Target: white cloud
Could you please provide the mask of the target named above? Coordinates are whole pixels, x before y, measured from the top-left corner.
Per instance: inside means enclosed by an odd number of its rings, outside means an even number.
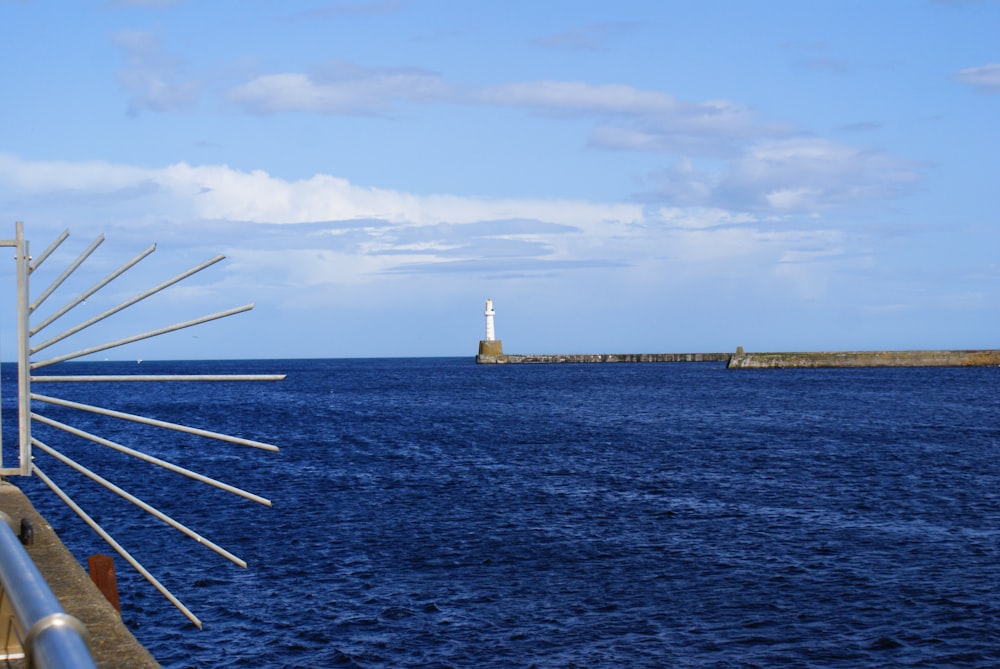
[[[86,209],[92,223],[133,229],[148,222],[135,211],[156,211],[157,236],[162,238],[166,225],[199,232],[197,243],[204,245],[214,233],[242,259],[238,266],[257,277],[273,271],[267,283],[307,286],[368,283],[390,275],[421,274],[524,276],[595,270],[612,267],[673,282],[704,275],[720,261],[769,266],[824,245],[830,236],[823,232],[767,230],[768,219],[736,210],[694,207],[643,208],[640,204],[567,200],[470,198],[452,195],[424,195],[360,186],[327,174],[294,181],[281,180],[263,171],[244,172],[222,165],[194,166],[180,163],[153,170],[106,163],[33,162],[0,155],[0,201],[19,199],[29,220],[68,192],[80,197],[130,191],[130,209],[118,210],[112,198]],[[184,236],[169,235],[175,242]]]
[[[759,122],[749,109],[724,99],[685,103],[664,92],[641,89],[622,84],[592,84],[574,81],[542,81],[518,82],[476,89],[449,84],[436,73],[414,68],[372,68],[336,61],[308,73],[291,72],[262,75],[228,91],[228,101],[252,113],[305,112],[358,115],[387,113],[400,103],[443,103],[523,109],[534,114],[596,118],[600,124],[591,137],[591,145],[604,149],[709,153],[731,153],[734,142],[787,135],[791,130],[783,125]]]
[[[689,208],[665,207],[656,211],[656,217],[666,225],[683,229],[699,229],[726,226],[742,225],[759,222],[759,217],[745,213],[728,211],[723,209],[695,207]]]
[[[287,111],[303,111],[334,114],[361,114],[382,113],[399,101],[419,102],[448,96],[447,88],[436,74],[416,68],[368,68],[346,63],[336,62],[328,64],[312,73],[281,73],[261,76],[231,90],[227,98],[233,103],[255,113],[269,113]]]
[[[961,82],[975,87],[981,91],[991,93],[1000,93],[1000,64],[994,63],[977,67],[967,68],[959,71],[956,78]]]
[[[770,208],[795,211],[814,211],[847,204],[891,197],[912,186],[918,178],[913,167],[878,151],[815,138],[802,138],[764,142],[751,147],[732,167],[724,187],[742,194],[748,202],[764,200]]]
[[[470,102],[495,106],[521,108],[540,114],[593,117],[599,120],[590,138],[590,145],[603,149],[666,152],[702,155],[731,154],[740,142],[765,137],[779,137],[789,133],[790,129],[780,125],[759,122],[748,108],[726,100],[711,100],[700,102],[681,101],[666,93],[639,89],[621,84],[596,85],[579,82],[542,81],[508,84],[470,92],[466,98]]]
[[[522,107],[537,111],[584,113],[638,114],[643,115],[676,113],[681,107],[674,97],[664,93],[653,91],[645,91],[621,84],[596,85],[579,82],[540,81],[509,84],[481,89],[470,94],[469,100],[483,104],[511,107]]]
[[[442,223],[467,223],[486,220],[535,219],[587,229],[608,220],[631,222],[642,217],[642,207],[637,204],[606,203],[566,200],[503,199],[474,198],[451,195],[420,195],[385,189],[355,185],[344,179],[322,174],[298,181],[286,181],[261,170],[241,171],[222,165],[192,166],[182,162],[155,170],[101,162],[24,161],[10,155],[0,154],[0,193],[48,197],[54,194],[104,194],[148,184],[158,197],[169,197],[186,215],[204,219],[220,219],[264,223],[287,224],[359,219],[375,219],[412,225],[428,225]]]
[[[447,84],[438,74],[416,68],[371,68],[335,61],[309,73],[282,73],[263,75],[230,90],[228,97],[233,103],[255,112],[302,111],[337,114],[381,112],[400,102],[443,102],[524,109],[533,113],[641,120],[638,132],[668,135],[672,133],[709,133],[746,137],[787,133],[788,128],[757,123],[747,108],[725,100],[711,100],[699,103],[683,102],[666,93],[639,89],[623,84],[594,84],[570,81],[545,81],[519,82],[477,89]],[[613,134],[604,144],[614,145]],[[647,147],[659,150],[665,148],[660,145]]]
[[[157,240],[225,251],[232,260],[227,271],[227,292],[273,293],[289,287],[302,304],[346,304],[422,281],[442,281],[447,285],[486,281],[546,281],[563,275],[596,285],[613,280],[617,290],[636,291],[674,290],[741,277],[747,291],[777,290],[810,300],[828,291],[840,268],[853,262],[850,246],[839,232],[816,228],[816,220],[795,215],[837,194],[829,182],[820,193],[793,191],[803,185],[760,191],[758,208],[689,205],[653,206],[631,203],[522,198],[477,198],[446,194],[426,195],[362,186],[325,173],[290,182],[261,170],[243,171],[226,166],[179,163],[154,169],[100,162],[34,162],[0,154],[0,204],[18,201],[17,217],[32,223],[45,219],[54,207],[74,211],[72,225],[86,224],[148,242],[147,232]],[[786,173],[813,161],[838,163],[815,177],[821,182],[870,161],[879,168],[881,159],[847,147],[804,141],[758,147],[741,161],[739,178],[762,189],[787,179]],[[709,185],[716,189],[730,187],[737,177],[731,174]],[[699,175],[690,164],[677,168],[692,180]]]
[[[251,111],[266,112],[301,110],[325,113],[383,113],[400,102],[420,103],[431,102],[515,108],[542,115],[594,118],[596,122],[589,145],[604,149],[670,153],[687,157],[677,167],[659,174],[659,187],[647,197],[675,205],[790,213],[813,212],[894,197],[913,188],[919,178],[915,167],[882,152],[817,138],[795,136],[790,127],[758,120],[750,109],[726,100],[682,101],[664,92],[645,90],[622,84],[594,84],[570,81],[517,82],[477,89],[462,89],[446,84],[437,74],[409,68],[367,68],[345,63],[332,63],[311,74],[286,73],[262,76],[230,92],[230,100]],[[365,206],[365,216],[393,217],[400,206],[412,212],[416,205],[397,202],[383,212]],[[690,157],[729,161],[696,170]],[[403,198],[378,195],[380,206]],[[508,213],[520,217],[523,208]]]
[[[193,167],[182,163],[167,167],[157,173],[154,180],[163,187],[187,199],[197,217],[283,224],[358,219],[376,219],[414,225],[428,225],[442,222],[463,223],[484,220],[531,218],[553,222],[585,226],[604,220],[632,220],[642,215],[640,205],[591,203],[578,201],[469,198],[450,195],[417,195],[398,191],[355,185],[346,180],[327,175],[319,175],[292,182],[276,178],[263,171],[242,172],[225,166],[209,166]]]
[[[770,208],[779,211],[796,211],[809,210],[816,207],[816,203],[821,200],[822,192],[817,188],[797,187],[799,188],[783,188],[765,193],[764,198]]]
[[[659,174],[659,190],[649,195],[653,199],[688,205],[711,205],[731,209],[780,213],[809,213],[898,196],[914,188],[919,179],[915,166],[878,151],[817,138],[791,138],[758,142],[749,146],[740,156],[720,169],[697,170],[687,161]]]
[[[160,248],[140,285],[152,285],[222,251],[228,261],[194,281],[200,290],[171,291],[169,302],[149,317],[158,324],[172,323],[253,300],[267,315],[265,322],[255,321],[255,346],[289,355],[288,341],[309,342],[309,332],[319,328],[312,354],[330,355],[328,330],[358,331],[357,351],[370,351],[381,331],[397,331],[375,314],[398,311],[416,314],[420,308],[460,314],[488,294],[530,311],[532,303],[553,302],[560,306],[550,316],[558,320],[577,302],[588,310],[606,300],[622,313],[687,299],[741,305],[761,299],[812,299],[834,288],[852,259],[836,232],[813,229],[815,221],[773,223],[764,215],[714,207],[644,207],[638,204],[568,200],[468,198],[454,195],[424,195],[361,186],[328,174],[287,181],[262,171],[241,171],[226,166],[177,164],[151,169],[104,163],[38,163],[7,157],[0,159],[0,210],[16,200],[16,217],[26,221],[29,238],[41,248],[65,226],[86,240],[98,231],[107,233],[112,248],[132,247],[118,256],[120,260],[156,240]],[[82,207],[58,205],[71,190],[78,199],[112,193],[112,197]],[[401,355],[396,340],[383,343],[385,355]],[[118,192],[133,193],[125,205],[115,201]],[[226,357],[235,353],[228,342],[218,348]],[[173,354],[142,352],[146,359]],[[709,329],[726,330],[728,318]],[[107,339],[132,334],[116,330]],[[603,319],[616,317],[598,309]],[[520,350],[533,345],[522,340]]]
[[[107,192],[135,185],[153,177],[157,171],[148,169],[97,161],[68,162],[64,161],[23,161],[12,155],[0,153],[0,182],[5,190],[21,194],[31,194],[74,191]]]

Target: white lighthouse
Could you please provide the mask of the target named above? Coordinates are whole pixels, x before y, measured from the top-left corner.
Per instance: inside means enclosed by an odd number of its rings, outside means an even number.
[[[491,299],[487,299],[485,305],[486,328],[485,331],[485,341],[491,342],[495,340],[494,321],[495,311],[493,307],[493,303]]]
[[[485,315],[486,321],[485,338],[479,342],[479,351],[477,357],[477,362],[484,362],[493,363],[505,361],[502,348],[502,342],[495,338],[494,320],[495,312],[492,299],[487,299],[485,303]]]

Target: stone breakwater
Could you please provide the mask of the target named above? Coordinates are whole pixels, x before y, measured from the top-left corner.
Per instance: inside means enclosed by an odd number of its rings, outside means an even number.
[[[1000,366],[1000,350],[964,350],[958,351],[938,350],[881,351],[746,353],[740,348],[730,357],[727,367],[733,369],[806,368],[859,368],[882,367],[928,367],[951,366]]]
[[[496,355],[478,354],[475,361],[480,364],[522,364],[583,363],[652,362],[727,362],[733,354],[727,353],[643,353],[639,354],[545,354],[537,355],[515,354],[502,354]]]
[[[650,353],[628,354],[510,354],[481,352],[476,358],[478,364],[524,364],[678,362],[725,362],[729,369],[816,368],[926,367],[949,366],[1000,366],[1000,350],[962,350],[958,351],[940,350],[826,352],[789,352],[747,353],[740,346],[735,353]]]

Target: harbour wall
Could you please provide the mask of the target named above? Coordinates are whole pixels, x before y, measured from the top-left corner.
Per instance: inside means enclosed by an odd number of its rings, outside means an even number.
[[[480,364],[531,364],[574,363],[612,363],[665,362],[727,362],[733,354],[730,353],[648,353],[626,354],[539,354],[535,355],[519,354],[502,354],[492,355],[480,353],[476,358],[476,362]]]
[[[779,352],[749,353],[738,347],[735,353],[646,353],[624,354],[505,354],[500,350],[485,350],[481,347],[475,361],[479,364],[521,364],[683,362],[725,362],[728,369],[825,368],[924,367],[962,366],[1000,366],[1000,350],[916,350],[894,351],[800,352]]]
[[[954,366],[1000,366],[1000,350],[927,350],[881,351],[747,353],[740,348],[730,357],[727,367],[731,369],[810,368],[860,368],[883,367],[931,367]]]

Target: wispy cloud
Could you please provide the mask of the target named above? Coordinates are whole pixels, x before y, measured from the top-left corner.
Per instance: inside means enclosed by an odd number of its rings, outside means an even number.
[[[407,302],[431,299],[460,308],[488,286],[530,301],[568,281],[574,288],[564,297],[571,301],[602,291],[639,304],[645,298],[662,305],[665,295],[689,294],[693,286],[714,292],[739,284],[740,297],[779,294],[808,300],[836,285],[837,275],[852,272],[859,242],[806,216],[766,214],[714,207],[546,199],[469,198],[452,195],[425,195],[362,186],[334,176],[320,174],[301,180],[284,180],[262,171],[244,171],[221,165],[173,164],[149,169],[110,163],[45,162],[0,155],[0,210],[16,200],[19,217],[28,223],[33,241],[50,239],[66,225],[76,233],[101,230],[118,243],[133,240],[139,249],[156,240],[171,258],[190,254],[197,261],[220,251],[228,257],[223,280],[213,290],[309,313],[330,308],[413,308]]]
[[[542,117],[592,119],[588,145],[600,150],[656,152],[674,156],[676,166],[651,177],[656,186],[639,195],[641,201],[781,214],[815,212],[895,197],[912,190],[919,182],[919,167],[877,150],[805,136],[791,125],[762,119],[750,108],[728,100],[684,101],[662,91],[643,89],[623,84],[594,84],[577,81],[525,81],[478,88],[450,84],[437,72],[411,67],[370,67],[334,60],[307,71],[262,75],[228,91],[229,102],[246,111],[259,114],[294,112],[360,115],[394,115],[402,105],[443,104],[519,109]],[[274,222],[300,222],[359,216],[397,220],[413,209],[411,195],[365,192],[320,174],[305,182],[282,184],[268,176],[255,173],[228,176],[229,181],[253,182],[266,177],[271,187],[248,190],[249,197],[231,202],[213,185],[197,200],[207,211],[226,198],[225,213],[204,215],[257,221],[257,215]],[[144,32],[118,36],[129,57],[128,78],[135,108],[166,109],[191,101],[198,87],[161,78],[177,70],[171,60],[161,61],[154,39]],[[449,221],[448,207],[466,207],[468,200],[447,196],[422,200],[420,208]],[[964,79],[981,87],[1000,85],[1000,65],[962,71]],[[484,212],[481,217],[491,219],[522,216],[522,210]],[[326,205],[315,210],[319,199]]]
[[[726,100],[684,102],[664,92],[645,90],[622,84],[593,84],[571,81],[545,81],[519,82],[480,88],[472,88],[449,84],[437,73],[415,68],[372,68],[336,61],[306,73],[284,73],[263,75],[230,90],[227,98],[236,105],[252,113],[303,111],[330,114],[372,115],[387,114],[400,104],[442,103],[523,109],[529,113],[558,117],[590,117],[598,123],[590,139],[591,145],[602,149],[670,152],[720,153],[733,152],[733,142],[790,134],[791,130],[786,124],[761,122],[748,108]]]
[[[36,161],[22,160],[12,155],[0,153],[0,177],[3,183],[2,191],[27,195],[50,193],[58,191],[71,191],[104,192],[132,186],[150,178],[156,173],[152,170],[98,161],[67,162],[63,161]]]
[[[664,92],[644,90],[621,84],[596,85],[580,82],[540,81],[508,84],[466,92],[462,101],[498,107],[520,108],[535,114],[557,117],[582,117],[595,119],[596,125],[590,136],[590,145],[600,149],[705,154],[733,153],[734,144],[749,139],[787,134],[788,128],[760,122],[750,109],[726,100],[695,102],[682,101]]]
[[[119,71],[118,80],[131,97],[128,113],[135,116],[143,110],[162,112],[174,111],[190,107],[196,103],[202,87],[199,81],[185,80],[182,74],[182,60],[165,55],[153,33],[138,31],[127,31],[114,35],[113,40],[124,54],[124,67]]]
[[[322,174],[296,181],[283,180],[260,170],[245,172],[222,165],[193,166],[183,162],[156,169],[142,168],[99,162],[24,161],[8,154],[0,154],[0,194],[34,197],[42,201],[55,194],[112,193],[144,187],[147,192],[170,198],[175,204],[167,210],[177,216],[199,219],[229,220],[268,224],[292,224],[369,219],[417,226],[507,220],[519,234],[527,234],[521,221],[533,220],[585,230],[611,219],[625,224],[642,217],[642,208],[639,204],[597,203],[569,200],[471,198],[453,195],[418,195],[394,190],[360,186],[340,178]]]
[[[767,220],[752,214],[698,207],[645,208],[638,204],[605,203],[568,200],[489,199],[445,195],[421,196],[397,191],[363,187],[326,174],[289,182],[260,171],[246,172],[219,165],[193,166],[181,163],[154,169],[99,163],[37,162],[0,154],[0,201],[19,198],[30,212],[58,205],[60,200],[93,197],[92,217],[113,225],[137,226],[135,211],[156,210],[156,225],[197,226],[204,233],[221,224],[230,243],[245,236],[233,233],[233,226],[258,225],[266,234],[249,236],[288,262],[289,253],[334,255],[339,259],[322,270],[310,261],[293,273],[313,272],[308,281],[358,282],[381,274],[490,271],[503,273],[562,272],[607,267],[657,266],[666,252],[675,264],[692,265],[765,252],[776,258],[799,249],[807,238],[811,249],[818,244],[815,232],[767,230]],[[280,277],[293,271],[286,266]]]
[[[981,92],[992,93],[1000,93],[1000,64],[994,63],[965,69],[959,71],[956,76],[957,80],[965,84],[971,85]]]
[[[758,142],[748,147],[743,154],[718,171],[696,169],[690,161],[683,161],[658,176],[658,189],[648,194],[649,199],[689,205],[713,205],[737,210],[780,213],[808,213],[895,197],[911,191],[918,184],[920,177],[916,165],[896,159],[882,152],[817,138],[790,138]]]
[[[449,97],[449,90],[436,73],[416,68],[370,68],[343,62],[330,62],[307,73],[284,73],[260,76],[229,91],[228,100],[252,113],[269,113],[295,111],[304,111],[328,114],[368,115],[385,113],[399,102],[420,102]]]
[[[469,102],[509,107],[520,107],[535,111],[554,113],[581,113],[651,115],[676,113],[682,106],[672,95],[656,91],[648,91],[621,84],[595,85],[579,82],[546,81],[513,83],[472,91],[466,96]]]

